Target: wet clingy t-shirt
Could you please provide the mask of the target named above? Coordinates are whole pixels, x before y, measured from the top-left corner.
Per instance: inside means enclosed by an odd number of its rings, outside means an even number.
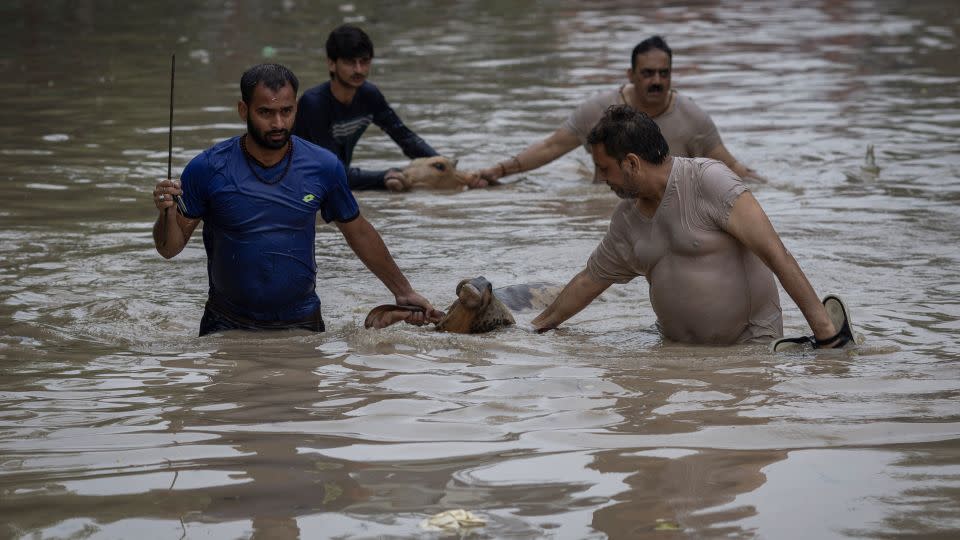
[[[717,160],[675,158],[663,198],[652,217],[643,216],[634,199],[623,200],[616,207],[607,233],[588,260],[587,270],[594,279],[615,283],[625,283],[638,276],[645,276],[649,284],[650,300],[663,335],[671,340],[690,343],[732,344],[782,336],[782,319],[778,291],[772,271],[753,253],[725,230],[734,202],[747,189],[737,175]]]
[[[720,135],[712,119],[688,96],[672,91],[674,95],[673,104],[667,111],[653,118],[667,142],[670,155],[682,157],[704,157],[722,142]],[[623,104],[622,88],[596,94],[580,105],[564,122],[563,127],[574,133],[585,147],[588,134],[599,121],[608,107]]]
[[[209,296],[211,302],[230,314],[264,322],[301,320],[316,312],[321,304],[315,290],[317,270],[314,249],[317,211],[327,221],[347,222],[359,216],[359,208],[347,184],[343,166],[332,153],[292,135],[293,153],[269,168],[263,168],[245,156],[238,136],[222,142],[196,156],[184,169],[181,180],[187,217],[203,219],[203,240],[208,259]],[[293,160],[285,176],[275,183],[268,183],[282,176],[289,159]]]

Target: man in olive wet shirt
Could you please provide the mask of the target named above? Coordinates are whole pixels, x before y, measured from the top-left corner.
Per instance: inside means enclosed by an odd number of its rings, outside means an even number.
[[[610,107],[587,137],[598,175],[622,200],[615,209],[608,231],[589,259],[585,269],[574,277],[551,305],[531,322],[538,331],[551,330],[583,309],[613,283],[625,283],[642,274],[648,280],[650,301],[664,338],[684,343],[727,344],[774,340],[782,335],[782,318],[774,275],[802,311],[820,347],[842,346],[848,339],[835,325],[793,256],[788,252],[760,206],[738,176],[722,163],[711,159],[668,156],[668,146],[656,123],[649,116],[624,105]]]
[[[671,155],[685,157],[706,157],[720,161],[743,179],[762,183],[767,181],[751,169],[736,160],[724,145],[713,121],[690,97],[671,89],[672,63],[672,50],[660,36],[654,36],[637,44],[631,55],[631,68],[627,70],[628,84],[592,96],[579,106],[556,131],[545,139],[532,144],[515,156],[478,171],[479,176],[485,181],[495,181],[505,176],[539,168],[581,145],[586,146],[587,135],[610,105],[626,105],[645,113],[657,123],[668,144]]]

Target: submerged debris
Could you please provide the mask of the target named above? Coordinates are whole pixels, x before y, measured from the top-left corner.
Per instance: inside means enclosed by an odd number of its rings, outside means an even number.
[[[867,147],[864,164],[860,167],[863,173],[874,176],[878,175],[880,171],[880,167],[876,163],[873,144],[869,144]]]

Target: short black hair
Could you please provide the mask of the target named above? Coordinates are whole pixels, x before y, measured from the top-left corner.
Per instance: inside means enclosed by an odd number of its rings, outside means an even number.
[[[636,57],[653,49],[658,49],[664,51],[668,56],[672,65],[672,51],[663,38],[658,35],[655,35],[642,41],[635,46],[631,55],[631,69],[636,70]]]
[[[669,147],[658,126],[649,116],[626,105],[615,105],[606,109],[603,116],[586,137],[589,145],[602,144],[607,154],[618,161],[623,161],[629,153],[635,154],[645,161],[654,165],[663,164],[669,153]]]
[[[294,73],[286,67],[280,64],[271,63],[269,64],[259,64],[252,67],[245,71],[242,76],[240,82],[241,93],[243,101],[249,105],[251,101],[255,89],[261,82],[271,90],[276,91],[287,84],[291,84],[295,97],[298,91],[299,82]]]
[[[349,59],[367,57],[374,58],[374,48],[371,39],[363,30],[356,26],[348,24],[343,24],[334,29],[329,35],[325,44],[327,57],[331,61],[335,61],[341,58]]]

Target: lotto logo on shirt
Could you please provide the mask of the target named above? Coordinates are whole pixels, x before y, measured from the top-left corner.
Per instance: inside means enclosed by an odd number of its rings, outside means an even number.
[[[307,194],[302,198],[303,202],[308,203],[316,199],[316,196],[312,194]]]

